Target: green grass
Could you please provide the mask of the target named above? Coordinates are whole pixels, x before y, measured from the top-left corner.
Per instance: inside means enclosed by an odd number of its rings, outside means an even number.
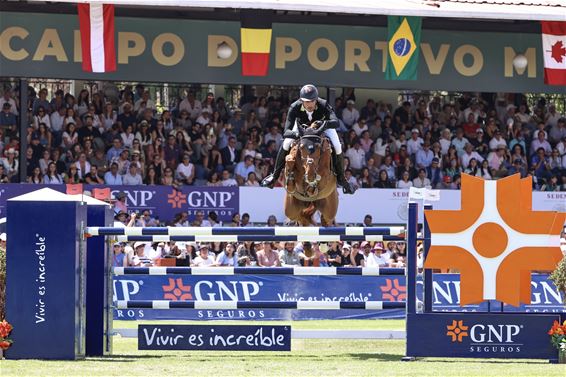
[[[545,361],[531,360],[508,361],[503,360],[455,359],[425,359],[409,363],[399,361],[404,353],[405,341],[398,340],[292,340],[292,352],[225,352],[203,351],[137,351],[137,339],[115,337],[114,342],[114,355],[110,357],[96,358],[70,362],[30,360],[18,361],[6,360],[0,361],[0,376],[153,376],[334,376],[338,377],[351,376],[543,376],[566,376],[566,366],[549,364]],[[393,330],[404,329],[404,320],[368,320],[330,321],[302,321],[292,322],[293,328],[302,329],[370,329]],[[115,321],[114,328],[134,328],[141,322]],[[204,323],[184,321],[144,321],[143,323]],[[256,322],[242,323],[290,324],[291,322]],[[234,321],[214,321],[215,325]]]

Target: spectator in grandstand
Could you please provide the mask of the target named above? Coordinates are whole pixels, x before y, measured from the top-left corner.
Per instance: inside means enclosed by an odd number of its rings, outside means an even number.
[[[277,224],[277,219],[275,215],[270,215],[267,220],[267,227],[275,227]]]
[[[409,180],[410,176],[408,171],[403,171],[402,174],[401,178],[398,182],[397,180],[397,188],[402,189],[407,189],[411,187],[413,187],[413,183],[410,179]]]
[[[125,185],[142,185],[143,181],[141,175],[138,170],[139,170],[138,165],[137,163],[131,163],[129,166],[128,171],[127,173],[123,175],[122,182]]]
[[[550,159],[547,155],[546,157],[546,153],[545,148],[541,147],[536,150],[536,154],[531,158],[531,167],[534,168],[534,172],[537,178],[541,179],[548,178],[551,170]]]
[[[27,182],[30,183],[35,184],[39,184],[43,183],[43,179],[44,175],[41,171],[39,167],[40,166],[35,166],[32,171],[32,174],[27,177]],[[1,165],[0,166],[2,166],[2,171],[4,171],[4,167],[5,166]]]
[[[170,167],[166,167],[164,170],[163,176],[161,178],[161,185],[170,186],[172,186],[176,184],[175,177],[174,179],[173,171]]]
[[[128,267],[127,262],[126,255],[124,254],[122,244],[116,241],[113,245],[113,256],[112,267]]]
[[[379,260],[376,256],[372,251],[372,247],[370,243],[366,241],[365,241],[361,243],[362,254],[365,262],[365,266],[368,267],[379,267],[380,265]]]
[[[261,267],[277,267],[281,266],[280,259],[279,261],[279,256],[273,249],[272,243],[268,241],[262,242],[262,247],[257,253],[257,265]]]
[[[207,227],[211,227],[212,225],[212,223],[207,219],[205,217],[204,211],[200,210],[197,210],[195,214],[195,220],[199,222],[200,226]]]
[[[54,162],[50,162],[48,166],[47,170],[44,176],[43,181],[44,184],[63,184],[64,182],[63,177],[57,172],[57,168],[55,163]]]
[[[238,258],[238,266],[257,266],[257,258],[255,250],[255,244],[251,243],[245,243],[238,246],[236,250],[236,254]]]
[[[392,253],[389,261],[389,265],[392,267],[405,267],[406,263],[407,252],[406,247],[406,243],[404,242],[397,242],[396,244],[397,250]]]
[[[181,162],[177,167],[175,176],[177,181],[185,185],[193,185],[195,177],[196,170],[194,165],[190,161],[190,157],[188,154],[184,154]]]
[[[127,214],[128,212],[128,208],[126,203],[127,199],[127,196],[125,192],[121,191],[115,194],[114,208],[114,212],[118,214]]]
[[[557,175],[553,174],[548,177],[550,178],[545,179],[543,184],[540,189],[542,191],[550,192],[559,191],[558,179]]]
[[[248,175],[248,177],[244,184],[245,186],[254,187],[259,187],[260,185],[260,184],[256,176],[256,173],[254,172],[250,172]]]
[[[10,102],[4,102],[2,106],[2,111],[0,114],[0,126],[4,131],[14,130],[17,126],[17,119],[15,114],[11,110],[12,106]]]
[[[295,246],[293,242],[285,242],[284,249],[280,251],[279,255],[280,261],[281,266],[285,267],[300,266],[301,262],[298,253],[295,249]]]
[[[132,259],[132,267],[149,267],[153,266],[153,260],[146,254],[146,250],[147,246],[145,242],[136,242],[134,245],[134,255]]]
[[[442,180],[442,170],[439,165],[440,160],[436,157],[435,156],[432,160],[431,166],[429,166],[426,170],[426,175],[429,180],[430,180],[430,184],[432,188],[437,188],[440,184]]]
[[[422,147],[424,143],[423,139],[419,136],[420,131],[416,128],[413,128],[411,132],[411,138],[407,141],[406,146],[407,144],[407,151],[410,156],[415,156],[417,153]]]
[[[508,173],[510,175],[512,175],[518,173],[520,174],[521,178],[526,178],[527,174],[526,170],[523,165],[523,160],[519,158],[517,158],[513,161],[513,165],[509,168]]]
[[[144,210],[140,219],[142,223],[141,227],[154,227],[159,226],[159,222],[157,218],[153,218],[148,210]]]
[[[118,174],[118,164],[114,161],[110,166],[110,170],[105,173],[104,178],[105,184],[110,185],[122,185],[122,178],[120,174]]]
[[[229,137],[227,146],[221,150],[222,164],[223,162],[224,169],[228,170],[229,172],[233,171],[239,159],[239,152],[236,147],[237,147],[237,141],[236,137]]]
[[[419,168],[425,169],[429,167],[432,163],[432,159],[434,158],[434,154],[432,150],[430,148],[430,142],[428,141],[424,141],[421,149],[418,150],[416,154],[416,166]]]
[[[348,148],[345,153],[344,156],[348,158],[350,162],[350,168],[355,176],[360,173],[362,169],[365,165],[366,161],[365,151],[361,147],[359,139],[355,138],[352,147]]]
[[[210,248],[208,244],[201,244],[199,248],[199,253],[197,257],[193,259],[192,264],[193,267],[202,267],[211,266],[215,264],[215,261],[214,254],[209,252]]]
[[[157,175],[156,171],[154,167],[150,166],[147,170],[146,176],[144,180],[144,184],[146,185],[150,185],[151,186],[160,184],[160,180],[157,176]]]
[[[413,179],[413,187],[420,188],[429,187],[431,186],[430,179],[427,178],[426,174],[426,170],[421,168],[420,170],[419,168],[419,174],[417,178]]]
[[[239,185],[244,185],[250,173],[255,173],[255,167],[253,163],[253,156],[248,155],[243,158],[245,159],[237,164],[234,170],[234,174],[237,181]]]
[[[231,177],[230,172],[227,170],[223,170],[222,173],[222,179],[220,183],[221,186],[225,187],[234,186],[238,186],[237,181]]]
[[[346,104],[346,108],[343,109],[341,119],[342,121],[348,129],[351,129],[353,125],[357,122],[360,117],[359,111],[354,107],[355,103],[355,101],[350,99],[351,100],[347,100]]]
[[[464,133],[462,128],[460,127],[459,126],[456,130],[456,137],[452,139],[451,145],[455,147],[456,151],[458,157],[460,157],[464,154],[464,150],[465,146],[469,143],[468,139],[464,137]]]
[[[313,254],[312,265],[316,267],[328,267],[329,265],[327,254],[323,251],[323,247],[325,251],[328,248],[326,244],[320,245],[316,242],[312,244],[313,252]]]
[[[348,258],[347,259],[346,263],[347,261],[346,267],[365,267],[365,259],[362,253],[360,253],[360,243],[356,241],[352,243],[352,248]]]
[[[531,155],[535,155],[536,154],[538,155],[539,150],[542,149],[543,150],[545,155],[549,156],[552,152],[552,148],[550,144],[545,138],[545,134],[541,132],[539,132],[537,138],[532,141],[531,146]]]
[[[238,265],[238,257],[235,251],[235,246],[231,243],[227,243],[224,250],[218,256],[214,265],[218,266],[222,266],[237,267]]]
[[[380,243],[376,243],[373,248],[374,261],[373,259],[372,263],[374,263],[379,267],[385,267],[389,265],[389,258],[387,258],[387,255],[383,247]]]

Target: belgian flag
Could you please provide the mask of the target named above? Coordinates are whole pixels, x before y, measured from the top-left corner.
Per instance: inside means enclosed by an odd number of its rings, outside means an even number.
[[[242,72],[242,76],[267,76],[269,70],[270,50],[272,34],[272,22],[270,14],[264,11],[248,11],[241,14],[241,50]]]

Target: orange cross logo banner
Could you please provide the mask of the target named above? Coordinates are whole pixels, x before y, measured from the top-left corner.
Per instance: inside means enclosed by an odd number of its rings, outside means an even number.
[[[457,269],[460,273],[460,305],[476,304],[488,300],[498,300],[509,305],[531,304],[531,271],[553,271],[563,256],[559,246],[560,234],[566,219],[566,212],[532,211],[532,185],[531,178],[521,179],[518,174],[495,181],[490,181],[464,174],[462,176],[461,209],[457,211],[445,210],[426,210],[425,214],[431,233],[431,244],[424,268],[437,269]]]
[[[452,324],[447,326],[447,333],[446,335],[451,337],[453,343],[454,342],[462,342],[464,337],[468,336],[468,332],[469,326],[465,326],[463,320],[452,320]]]

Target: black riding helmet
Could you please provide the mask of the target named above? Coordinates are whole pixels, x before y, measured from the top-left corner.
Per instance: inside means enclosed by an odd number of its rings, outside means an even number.
[[[302,87],[300,91],[300,99],[304,101],[314,101],[318,99],[318,92],[317,88],[313,85],[311,84],[307,84]]]

